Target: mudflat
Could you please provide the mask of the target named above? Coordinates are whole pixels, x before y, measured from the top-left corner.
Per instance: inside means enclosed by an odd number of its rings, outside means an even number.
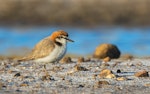
[[[47,94],[51,93],[60,94],[85,94],[97,94],[101,93],[106,94],[150,94],[150,76],[149,78],[150,70],[150,59],[148,58],[134,58],[129,60],[119,59],[114,59],[105,63],[103,60],[92,59],[88,60],[90,61],[78,62],[77,58],[73,58],[71,63],[64,63],[48,64],[46,65],[46,69],[44,69],[43,65],[35,63],[35,62],[28,61],[22,62],[18,62],[14,60],[5,59],[0,61],[0,93],[7,94],[16,94],[23,93],[21,94],[31,93],[35,94],[39,93],[40,94],[42,93]],[[138,76],[140,75],[134,75],[138,73],[136,72],[140,72],[144,70],[147,74],[142,75],[142,77]],[[111,72],[103,73],[101,72],[104,70],[108,70]],[[114,76],[106,76],[110,74]]]

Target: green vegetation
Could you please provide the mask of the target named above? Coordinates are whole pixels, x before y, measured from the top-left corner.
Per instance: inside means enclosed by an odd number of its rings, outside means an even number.
[[[5,25],[19,24],[26,25],[68,25],[81,26],[81,25],[85,26],[106,25],[149,25],[150,23],[150,18],[149,20],[150,14],[149,10],[150,8],[150,0],[0,0],[0,24]]]

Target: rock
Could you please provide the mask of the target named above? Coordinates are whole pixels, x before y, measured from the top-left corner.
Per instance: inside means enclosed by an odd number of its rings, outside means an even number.
[[[82,88],[86,86],[81,84],[77,87],[79,88]]]
[[[149,75],[147,71],[145,70],[141,70],[143,71],[136,72],[134,75],[134,76],[139,77],[149,77]]]
[[[21,87],[25,86],[25,87],[29,85],[25,83],[20,84]]]
[[[121,70],[119,69],[117,69],[117,73],[121,73]]]
[[[14,77],[18,77],[22,75],[20,73],[16,73],[14,76]]]
[[[137,66],[141,66],[144,65],[140,62],[137,62],[136,64]]]
[[[11,64],[11,65],[15,67],[16,66],[20,64],[20,62],[15,62]]]
[[[108,69],[104,69],[100,72],[99,77],[102,78],[116,78],[116,77],[112,72],[112,71]]]
[[[120,62],[116,62],[111,66],[113,67],[117,66]]]
[[[78,71],[74,69],[72,69],[66,72],[67,75],[72,75]]]
[[[104,69],[108,67],[109,66],[111,66],[107,63],[102,63],[104,64],[101,64],[100,68]]]
[[[96,79],[97,75],[98,74],[95,74],[91,77],[94,79]]]
[[[85,61],[84,57],[79,57],[77,62],[80,63],[85,62]]]
[[[1,81],[0,84],[0,91],[4,85]]]
[[[88,69],[77,64],[77,65],[74,66],[74,70],[77,71],[88,71]]]
[[[90,62],[91,60],[90,56],[89,58],[87,58],[83,61],[87,62]]]
[[[45,76],[42,76],[41,80],[44,81],[49,80],[53,80],[54,81],[55,80],[52,76],[48,75],[43,75]]]
[[[110,74],[105,77],[106,78],[111,78],[109,79],[114,78],[115,78],[117,77],[113,74]]]
[[[98,46],[95,51],[93,57],[103,59],[107,57],[112,58],[110,59],[119,58],[121,53],[120,52],[118,48],[117,47],[117,46],[110,44],[102,44]]]
[[[108,63],[104,63],[100,66],[110,66]]]
[[[107,63],[107,62],[111,61],[111,58],[109,57],[107,57],[103,59],[103,62]]]
[[[119,77],[115,80],[120,81],[128,80],[124,77]]]
[[[148,84],[143,84],[145,85],[143,86],[150,87],[150,83],[146,83]]]
[[[94,88],[100,88],[104,86],[109,85],[109,82],[105,81],[99,81],[95,83]]]
[[[61,61],[61,63],[71,63],[72,62],[71,57],[64,57]]]
[[[60,71],[64,68],[61,66],[54,66],[52,70],[52,71],[57,72],[55,71]]]

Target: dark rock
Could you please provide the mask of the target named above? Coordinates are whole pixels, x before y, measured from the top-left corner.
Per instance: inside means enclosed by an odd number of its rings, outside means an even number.
[[[118,68],[117,73],[121,73],[121,70],[119,69]]]
[[[16,73],[14,76],[14,77],[18,77],[22,75],[20,73]]]

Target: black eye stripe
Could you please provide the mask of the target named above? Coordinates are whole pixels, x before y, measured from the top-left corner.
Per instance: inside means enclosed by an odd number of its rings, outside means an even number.
[[[56,37],[60,39],[61,38],[67,38],[64,36],[60,36]]]

